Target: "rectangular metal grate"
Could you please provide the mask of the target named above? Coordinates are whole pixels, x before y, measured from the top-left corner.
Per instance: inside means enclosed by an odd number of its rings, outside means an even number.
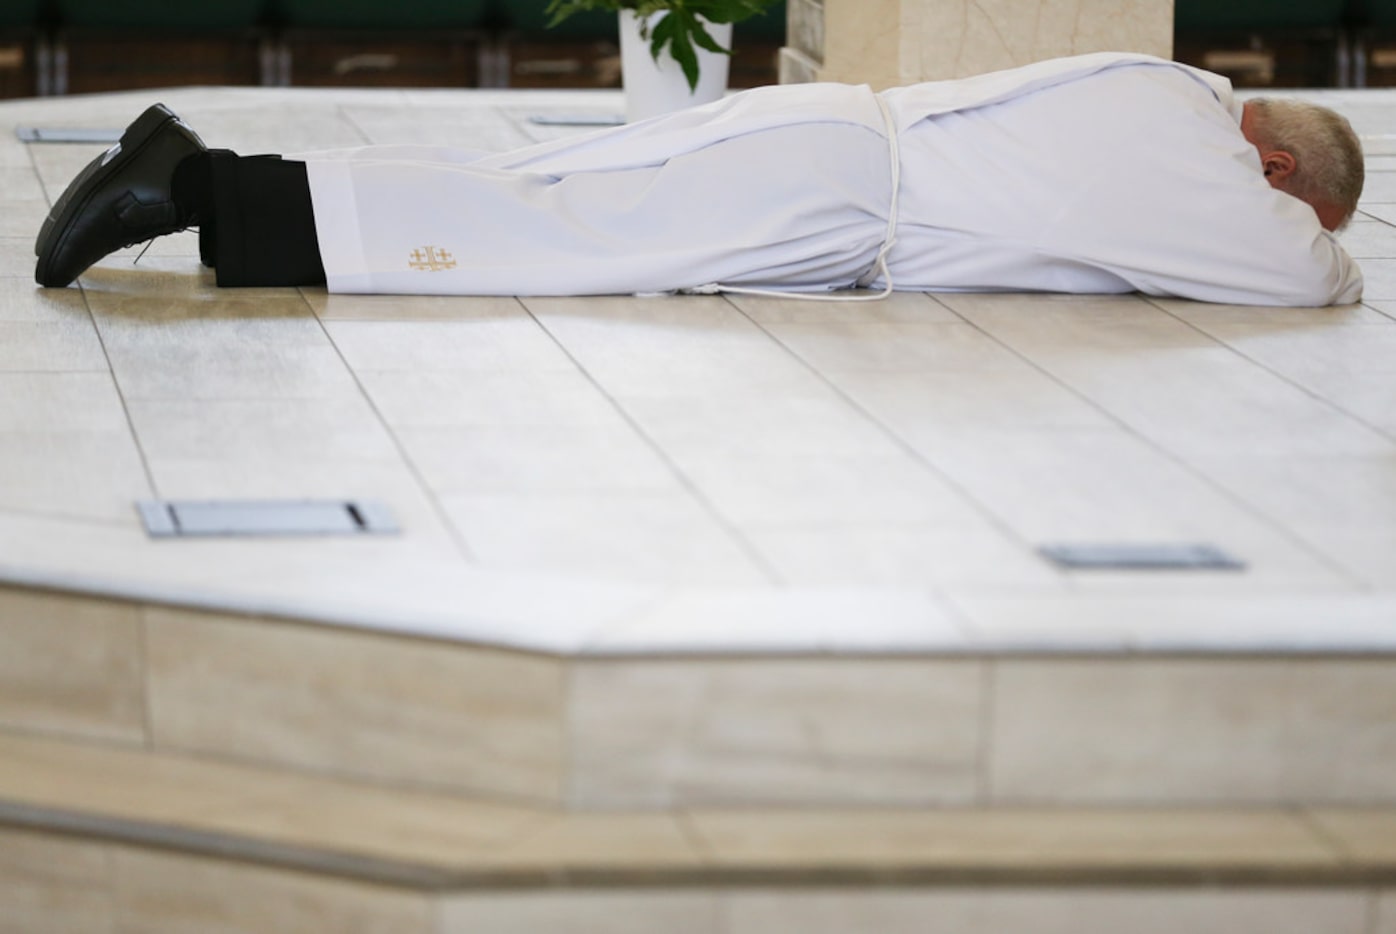
[[[623,125],[626,121],[620,114],[589,114],[575,113],[573,114],[540,114],[532,115],[528,118],[531,123],[541,126],[563,126],[602,127]]]
[[[153,537],[311,536],[396,533],[399,529],[386,505],[375,501],[317,500],[208,500],[204,501],[141,501],[136,504],[148,534]]]
[[[1247,565],[1212,545],[1200,543],[1054,543],[1040,546],[1038,552],[1061,567],[1075,569],[1161,570],[1243,570]]]
[[[16,135],[20,141],[32,143],[85,143],[110,144],[119,141],[124,131],[120,129],[104,129],[73,127],[43,127],[21,126],[16,128]]]

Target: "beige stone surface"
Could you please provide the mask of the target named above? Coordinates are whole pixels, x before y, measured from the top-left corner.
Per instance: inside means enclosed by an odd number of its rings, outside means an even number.
[[[882,804],[961,803],[971,800],[976,788],[981,669],[975,662],[876,659],[863,661],[616,661],[575,663],[570,683],[568,710],[572,754],[567,801],[581,807],[679,806],[741,801],[755,803],[877,802]]]
[[[556,814],[529,827],[519,840],[502,849],[495,858],[500,865],[511,867],[541,867],[551,872],[595,879],[615,874],[632,879],[652,874],[699,869],[707,861],[685,830],[679,817],[670,813],[602,813]]]
[[[820,56],[825,45],[824,29],[823,0],[787,0],[787,15],[786,47],[805,55]]]
[[[103,819],[119,818],[187,826],[197,817],[235,807],[252,810],[274,801],[308,793],[305,781],[293,774],[271,772],[186,757],[151,755],[147,751],[13,734],[0,734],[0,799],[19,809],[63,812]]]
[[[70,371],[26,371],[0,372],[0,431],[34,431],[93,432],[126,430],[127,424],[120,397],[109,373]]]
[[[157,746],[433,787],[544,801],[558,799],[563,758],[561,721],[562,673],[558,662],[545,658],[373,634],[152,609],[147,614],[152,731]],[[232,704],[241,712],[234,720],[223,715]]]
[[[133,501],[151,496],[150,482],[141,462],[139,449],[130,434],[125,428],[75,431],[25,430],[0,431],[0,509],[26,513],[38,513],[55,518],[130,525],[135,520]]]
[[[899,47],[902,63],[900,76],[903,82],[959,77],[1023,65],[1044,59],[1100,51],[1135,51],[1167,58],[1172,55],[1172,0],[903,0]],[[850,0],[830,0],[851,5]]]
[[[540,934],[558,932],[574,934],[726,934],[720,897],[704,891],[660,892],[618,890],[609,892],[503,893],[470,894],[441,900],[439,934]]]
[[[382,425],[372,418],[371,410],[362,396],[351,395],[322,399],[188,399],[131,401],[127,406],[133,424],[143,437],[145,455],[151,462],[232,460],[265,464],[271,451],[290,463],[305,461],[395,463],[401,457]]]
[[[567,357],[518,304],[494,306],[468,318],[418,321],[410,331],[396,326],[395,322],[378,320],[328,319],[322,323],[348,364],[355,370],[460,371],[568,371],[573,368]]]
[[[824,46],[819,59],[822,66],[819,73],[819,80],[870,84],[878,88],[902,84],[900,37],[903,0],[868,0],[864,2],[824,1],[822,13]]]
[[[1396,934],[1396,893],[1387,892],[1379,897],[1375,897],[1377,904],[1374,925],[1372,929],[1372,934]]]
[[[1396,865],[1396,815],[1388,809],[1354,806],[1341,808],[1316,808],[1305,811],[1306,816],[1320,832],[1325,833],[1346,859],[1368,865],[1388,867]]]
[[[1168,58],[1172,53],[1173,3],[1169,0],[823,0],[823,4],[805,1],[791,5],[790,49],[817,62],[817,79],[871,84],[878,87],[968,76],[1027,64],[1044,59],[1100,51],[1136,51]]]
[[[502,296],[367,295],[353,294],[331,294],[322,287],[304,287],[299,293],[316,317],[324,321],[478,321],[503,320],[519,315],[519,299]]]
[[[619,873],[642,877],[651,872],[698,868],[704,861],[674,814],[574,814],[507,804],[486,798],[451,795],[317,777],[278,769],[234,765],[186,755],[156,754],[0,734],[0,804],[21,813],[69,814],[89,827],[109,829],[127,821],[166,829],[177,839],[200,841],[212,834],[234,850],[262,852],[269,846],[325,859],[329,856],[365,859],[442,872],[522,873],[534,883],[576,872],[587,878]]]
[[[1396,702],[1396,668],[1389,660],[1142,660],[1106,666],[1083,661],[1003,661],[996,668],[989,787],[993,801],[1081,802],[1179,802],[1206,803],[1290,800],[1356,803],[1389,798],[1396,790],[1396,732],[1391,713]]]
[[[1303,692],[1292,691],[1289,704],[1278,714],[1287,729],[1293,757],[1287,761],[1288,794],[1302,801],[1353,803],[1387,802],[1396,798],[1396,663],[1386,657],[1295,664],[1295,683],[1303,685]]]
[[[532,834],[548,820],[549,813],[489,800],[420,792],[406,789],[319,780],[287,783],[286,790],[205,808],[186,822],[191,827],[296,848],[400,863],[417,868],[457,870],[494,862],[501,852]]]
[[[92,303],[105,351],[126,400],[154,401],[312,399],[331,401],[358,394],[350,371],[327,343],[315,316],[298,296],[283,294],[277,298],[233,296],[219,301],[205,300],[197,317],[186,316],[187,295],[155,296],[116,292],[94,293]]]
[[[1369,897],[1365,891],[1205,890],[1032,890],[1008,889],[912,891],[887,890],[869,893],[778,891],[733,894],[726,902],[728,925],[724,934],[759,934],[780,930],[814,934],[844,934],[851,931],[875,931],[881,934],[1080,934],[1085,931],[1119,934],[1296,934],[1363,934]]]
[[[0,276],[10,277],[31,275],[33,263],[26,253],[32,254],[33,236],[6,237],[0,238]]]
[[[101,345],[88,319],[66,317],[43,321],[10,321],[0,318],[0,370],[54,372],[103,370],[106,364]]]
[[[649,492],[642,489],[617,492],[496,493],[469,495],[443,495],[440,499],[445,515],[460,532],[470,553],[486,568],[517,574],[542,572],[562,576],[583,576],[606,580],[645,580],[672,587],[729,587],[764,583],[762,571],[703,505],[685,491]]]
[[[1071,302],[1049,301],[1029,308],[1021,296],[947,296],[946,303],[996,340],[1151,441],[1192,460],[1202,456],[1376,456],[1396,454],[1390,439],[1357,418],[1333,412],[1329,403],[1297,387],[1285,376],[1259,367],[1181,320],[1153,315],[1147,305],[1133,305],[1117,297],[1075,298]],[[1328,341],[1391,346],[1396,330],[1379,324],[1367,337],[1349,327],[1329,328]],[[1360,372],[1363,358],[1353,353],[1351,365]]]
[[[1166,871],[1182,868],[1195,872],[1253,867],[1324,870],[1339,865],[1338,851],[1298,817],[1276,812],[1158,810],[1066,811],[1009,808],[992,810],[842,811],[807,813],[788,811],[692,811],[687,819],[704,850],[720,867],[793,866],[798,867],[841,866],[876,870],[914,867],[1001,868],[1012,866],[1045,872],[1073,869]]]
[[[426,895],[216,860],[114,847],[111,854],[115,910],[115,934],[326,934],[429,934],[432,930],[432,911]]]
[[[109,934],[113,931],[108,883],[108,858],[104,847],[60,837],[0,827],[0,934]]]
[[[145,717],[138,608],[130,604],[0,587],[0,725],[39,732],[138,742],[145,738]]]

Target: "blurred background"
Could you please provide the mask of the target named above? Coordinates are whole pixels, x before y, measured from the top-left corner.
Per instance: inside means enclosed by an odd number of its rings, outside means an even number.
[[[618,87],[620,81],[616,15],[612,13],[583,13],[547,29],[546,0],[119,0],[0,0],[0,97],[97,92],[135,88],[192,85],[514,87]],[[784,3],[737,27],[731,82],[735,88],[775,82],[776,56],[785,34]]]
[[[186,85],[528,87],[616,87],[620,85],[615,16],[603,13],[577,15],[556,28],[547,29],[546,0],[55,0],[0,0],[0,98]],[[1396,0],[1175,0],[1175,58],[1225,74],[1243,87],[1351,87],[1396,85]],[[731,86],[746,87],[776,81],[776,54],[785,37],[785,4],[778,4],[764,16],[738,24]]]

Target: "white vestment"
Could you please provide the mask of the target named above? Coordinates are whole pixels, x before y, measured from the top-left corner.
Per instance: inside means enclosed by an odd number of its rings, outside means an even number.
[[[1307,204],[1268,186],[1256,151],[1239,131],[1241,109],[1224,78],[1144,56],[1100,53],[959,80],[874,92],[863,86],[812,84],[758,88],[706,106],[507,153],[484,156],[432,147],[372,147],[306,155],[317,233],[331,292],[554,295],[668,291],[718,286],[812,293],[866,284],[908,290],[1036,290],[1091,293],[1137,291],[1228,303],[1316,305],[1358,300],[1361,272]]]

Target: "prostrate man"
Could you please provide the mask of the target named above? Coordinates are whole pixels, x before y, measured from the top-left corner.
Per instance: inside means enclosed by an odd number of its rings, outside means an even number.
[[[824,294],[857,286],[887,290],[1040,290],[1087,293],[1141,292],[1231,303],[1316,306],[1359,299],[1361,272],[1331,234],[1352,216],[1363,184],[1362,149],[1346,120],[1326,109],[1291,101],[1237,102],[1221,77],[1151,57],[1096,53],[963,80],[923,84],[875,94],[866,87],[822,84],[760,88],[664,117],[488,157],[430,147],[369,147],[283,159],[210,150],[167,109],[153,106],[68,187],[38,235],[36,279],[43,285],[66,286],[100,257],[134,242],[197,225],[204,262],[215,267],[219,286],[326,283],[333,292],[547,295],[741,289]]]

